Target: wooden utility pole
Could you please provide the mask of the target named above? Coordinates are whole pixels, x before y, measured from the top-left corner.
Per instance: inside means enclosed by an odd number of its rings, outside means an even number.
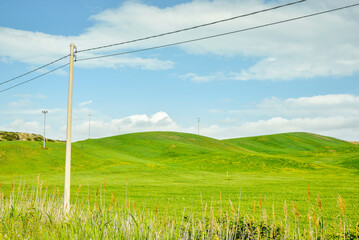
[[[75,47],[73,43],[71,43],[70,48],[70,56],[69,83],[68,100],[67,123],[67,127],[66,148],[66,154],[65,173],[65,177],[64,198],[64,210],[67,214],[68,213],[70,209],[70,185],[71,163],[71,140],[72,118],[72,108],[73,76],[73,69],[74,55],[74,51]]]

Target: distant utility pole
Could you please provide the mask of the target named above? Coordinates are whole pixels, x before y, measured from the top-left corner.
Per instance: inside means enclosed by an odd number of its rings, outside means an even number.
[[[44,127],[43,142],[43,147],[45,150],[45,144],[46,138],[45,137],[46,129],[45,125],[46,127],[46,114],[49,112],[47,110],[43,110],[42,112],[44,115]]]
[[[90,138],[90,119],[92,115],[91,113],[88,114],[89,120],[89,140]]]
[[[70,209],[70,184],[71,162],[71,140],[72,118],[72,110],[73,76],[73,69],[74,55],[74,51],[75,47],[73,43],[71,43],[70,48],[70,60],[69,65],[70,63],[69,72],[69,82],[68,99],[67,120],[67,125],[66,146],[66,153],[65,174],[64,199],[64,209],[65,213],[68,213]]]
[[[200,135],[200,118],[198,116],[198,135]]]

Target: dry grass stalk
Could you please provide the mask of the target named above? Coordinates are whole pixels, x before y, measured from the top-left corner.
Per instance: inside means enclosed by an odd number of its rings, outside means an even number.
[[[346,215],[346,208],[345,203],[341,196],[338,194],[338,203],[339,207],[344,215],[345,213]]]
[[[79,194],[81,189],[82,185],[80,184],[77,191],[77,194]]]
[[[157,209],[158,211],[157,206],[157,202],[155,200],[155,216],[157,216]]]
[[[116,205],[116,202],[115,197],[113,191],[112,194],[112,204],[115,205]]]
[[[296,203],[292,201],[293,208],[292,211],[295,216],[298,222],[300,215],[300,214],[297,207]]]
[[[265,207],[263,210],[263,217],[265,225],[267,225],[267,218],[268,220],[267,211]]]
[[[254,201],[253,210],[253,215],[255,215],[256,209],[256,201]]]
[[[229,200],[230,206],[232,211],[234,215],[236,215],[236,211],[230,199]]]
[[[204,211],[204,218],[206,215],[207,207],[207,203],[206,203]]]
[[[322,211],[322,204],[318,193],[317,198],[317,202],[319,210]]]
[[[308,189],[307,196],[309,204],[310,202],[310,196],[311,192],[310,194],[310,188],[308,184]]]
[[[313,205],[312,208],[312,212],[313,218],[312,216],[313,222],[318,229],[319,224],[318,217],[317,219],[316,213]]]
[[[287,208],[286,199],[284,202],[284,210],[283,208],[284,211],[285,221],[287,221]]]

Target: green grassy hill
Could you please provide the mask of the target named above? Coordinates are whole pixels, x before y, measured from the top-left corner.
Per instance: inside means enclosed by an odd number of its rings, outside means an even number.
[[[168,132],[148,132],[122,135],[99,139],[94,139],[73,143],[72,152],[72,163],[73,171],[90,171],[95,170],[105,172],[116,172],[116,169],[127,168],[139,169],[152,168],[194,170],[213,172],[274,172],[293,171],[298,172],[310,170],[321,171],[327,171],[328,169],[354,172],[359,169],[358,151],[359,146],[351,143],[332,138],[306,133],[292,133],[224,140],[218,140],[192,134]],[[48,148],[44,150],[41,143],[12,141],[14,142],[1,142],[0,154],[1,174],[35,173],[47,173],[63,171],[63,162],[65,154],[65,143],[47,143]]]
[[[192,134],[169,132],[145,132],[76,142],[72,144],[71,182],[72,194],[76,194],[79,185],[86,186],[85,191],[80,193],[87,197],[87,191],[94,191],[101,185],[106,184],[106,192],[112,192],[121,198],[130,197],[140,206],[158,206],[159,210],[164,210],[168,204],[172,205],[172,210],[180,214],[184,207],[198,208],[203,201],[209,204],[220,204],[221,199],[237,199],[241,195],[243,211],[251,212],[253,208],[253,201],[259,201],[260,196],[267,196],[267,201],[283,208],[284,200],[297,202],[301,212],[309,209],[306,201],[308,185],[315,196],[319,194],[327,209],[333,209],[333,214],[328,213],[328,218],[335,219],[337,206],[336,198],[338,193],[347,200],[348,214],[359,217],[357,213],[359,194],[359,145],[331,138],[308,133],[291,133],[236,139],[218,140]],[[0,193],[2,185],[5,192],[11,189],[12,184],[26,179],[34,180],[39,175],[50,186],[59,186],[61,193],[64,179],[65,153],[65,142],[47,142],[47,149],[42,149],[42,143],[31,141],[0,141]],[[107,198],[112,197],[108,193]]]
[[[298,133],[290,133],[253,137],[232,139],[224,140],[226,143],[241,147],[257,153],[264,153],[268,155],[286,158],[294,158],[298,160],[302,159],[304,161],[311,164],[315,164],[327,168],[337,167],[342,168],[341,171],[354,171],[359,172],[358,145],[345,141],[329,137],[308,133],[296,132]]]

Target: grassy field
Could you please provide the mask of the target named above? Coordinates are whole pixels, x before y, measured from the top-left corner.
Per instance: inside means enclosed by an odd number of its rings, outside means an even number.
[[[288,217],[292,222],[307,226],[309,230],[315,225],[314,212],[322,219],[329,230],[339,232],[345,226],[357,231],[359,219],[359,146],[351,143],[332,138],[306,133],[290,133],[237,139],[219,140],[190,134],[167,132],[149,132],[123,135],[77,142],[72,144],[72,173],[71,186],[72,202],[82,201],[93,206],[111,206],[114,201],[123,205],[126,210],[130,202],[132,208],[141,209],[148,214],[156,213],[164,219],[169,216],[180,221],[184,219],[195,219],[195,216],[203,216],[204,209],[212,209],[214,217],[220,218],[232,212],[240,212],[245,221],[271,222],[283,222]],[[59,200],[63,192],[64,172],[65,144],[60,142],[47,143],[47,149],[43,150],[41,142],[12,141],[0,141],[0,193],[5,200],[18,194],[40,188],[47,189],[47,193],[57,193]]]

